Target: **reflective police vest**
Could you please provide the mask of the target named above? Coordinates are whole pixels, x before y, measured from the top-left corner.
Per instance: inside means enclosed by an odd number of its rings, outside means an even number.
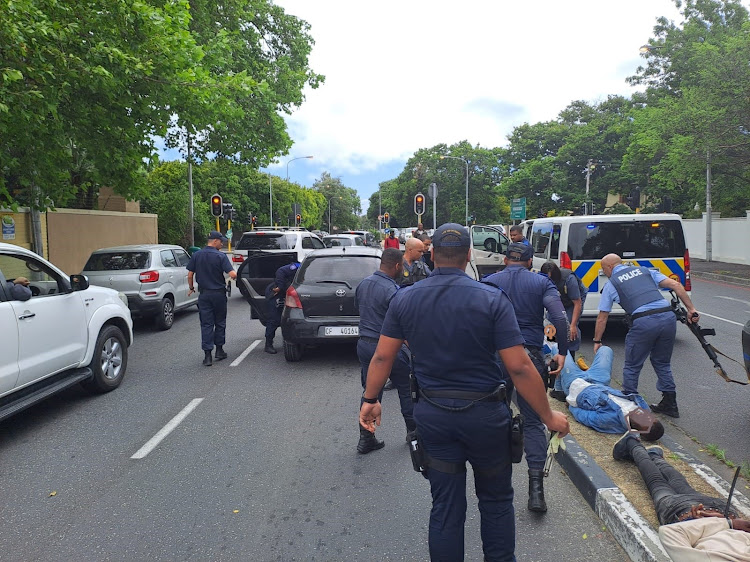
[[[648,269],[640,267],[628,267],[624,268],[619,268],[617,272],[613,272],[610,281],[617,292],[620,302],[620,306],[624,309],[627,314],[631,315],[640,307],[646,304],[662,299],[658,286],[653,280]]]

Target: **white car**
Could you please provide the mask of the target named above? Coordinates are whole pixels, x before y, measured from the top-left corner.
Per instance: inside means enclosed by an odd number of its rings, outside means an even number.
[[[133,339],[131,315],[124,295],[108,288],[90,286],[84,275],[68,276],[35,253],[15,245],[0,243],[0,421],[40,401],[77,383],[93,393],[108,392],[120,386],[126,371],[129,347]],[[13,289],[13,281],[23,277],[29,281],[30,296],[25,300],[18,300],[20,291]]]
[[[266,253],[285,253],[292,252],[297,255],[297,261],[302,262],[305,256],[314,250],[326,248],[321,238],[309,231],[299,228],[268,229],[262,227],[257,230],[244,232],[240,240],[233,249],[231,260],[236,271],[249,255],[254,255]]]

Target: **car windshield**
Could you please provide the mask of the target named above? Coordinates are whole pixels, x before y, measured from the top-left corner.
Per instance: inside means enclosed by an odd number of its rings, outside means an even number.
[[[332,237],[328,236],[323,238],[323,241],[326,247],[331,248],[329,247],[352,246],[353,244],[353,239],[344,237]]]
[[[361,280],[375,272],[380,267],[380,259],[376,256],[356,256],[325,256],[309,257],[304,261],[298,276],[298,283],[310,283],[339,281],[343,284],[348,283],[353,286],[358,285]]]
[[[682,257],[685,251],[685,243],[682,226],[678,220],[654,221],[637,221],[574,223],[570,225],[568,247],[571,260],[585,260],[600,259],[611,252],[617,254],[624,258],[659,258]]]
[[[140,269],[147,269],[150,265],[150,252],[144,251],[126,251],[124,252],[105,252],[92,254],[84,267],[84,271],[110,271]]]
[[[255,233],[245,233],[235,248],[238,250],[279,250],[294,249],[296,240],[295,235],[286,234],[278,232],[259,232]]]

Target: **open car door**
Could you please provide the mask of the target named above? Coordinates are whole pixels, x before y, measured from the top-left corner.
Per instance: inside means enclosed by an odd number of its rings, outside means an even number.
[[[485,276],[504,269],[504,259],[509,243],[508,239],[496,228],[482,225],[471,225],[470,232],[472,242],[471,253],[471,260],[467,266],[466,273],[476,280],[480,280]]]
[[[259,320],[264,327],[267,319],[265,289],[275,278],[276,270],[280,267],[297,261],[297,252],[259,252],[249,255],[238,270],[236,283],[241,293],[251,308],[251,317]]]

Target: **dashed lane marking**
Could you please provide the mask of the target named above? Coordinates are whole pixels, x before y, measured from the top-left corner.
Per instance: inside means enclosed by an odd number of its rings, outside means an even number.
[[[262,340],[256,340],[242,352],[242,354],[230,364],[230,367],[236,367],[259,345]]]
[[[185,419],[203,400],[203,398],[195,398],[185,408],[173,418],[158,432],[131,457],[131,459],[141,459],[145,457]]]

